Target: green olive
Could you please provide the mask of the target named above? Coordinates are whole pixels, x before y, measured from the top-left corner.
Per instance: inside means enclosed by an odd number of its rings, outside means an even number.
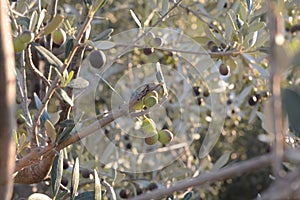
[[[30,31],[26,30],[28,31],[25,31],[19,36],[21,41],[24,43],[28,43],[32,42],[34,38],[34,34]]]
[[[156,125],[154,121],[153,120],[149,118],[145,118],[142,123],[141,127],[144,133],[149,134],[150,134],[154,132],[156,132]]]
[[[53,31],[51,37],[52,35],[52,39],[54,43],[58,45],[63,45],[61,44],[65,43],[66,39],[66,34],[64,30],[62,29],[55,29],[57,30]]]
[[[149,108],[157,104],[158,102],[158,101],[157,97],[153,96],[147,96],[149,97],[145,97],[143,100],[143,104],[148,108]]]
[[[14,47],[14,51],[17,53],[18,53],[22,51],[26,48],[27,43],[25,43],[21,40],[19,36],[15,38],[13,42]]]
[[[135,110],[142,110],[143,108],[143,101],[139,101],[133,105],[132,108]]]
[[[162,129],[164,130],[160,130],[158,133],[159,138],[158,136],[158,138],[159,142],[163,144],[167,144],[171,142],[173,139],[173,133],[167,129]]]

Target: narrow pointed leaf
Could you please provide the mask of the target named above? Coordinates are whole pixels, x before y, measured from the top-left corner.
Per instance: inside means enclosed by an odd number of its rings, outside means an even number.
[[[81,77],[79,77],[77,78],[72,80],[67,86],[75,89],[82,89],[87,87],[88,85],[89,87],[89,81],[88,81]]]
[[[70,191],[71,193],[71,200],[75,199],[75,196],[77,192],[79,181],[79,161],[77,157],[75,160],[75,161],[72,172],[71,187]]]
[[[56,136],[57,134],[55,129],[52,123],[48,120],[46,120],[45,123],[45,127],[47,136],[51,138],[51,141],[55,141],[56,140]]]
[[[137,24],[140,29],[142,28],[141,22],[140,21],[136,15],[133,10],[130,9],[130,13],[136,24]]]
[[[95,200],[101,200],[102,198],[101,189],[101,185],[100,180],[98,176],[97,172],[94,168],[95,185],[95,189],[94,187],[95,193]]]
[[[32,45],[43,58],[50,64],[58,68],[58,70],[59,68],[60,70],[63,65],[63,64],[60,59],[59,59],[51,52],[42,46],[36,43],[31,43],[34,45]]]
[[[60,188],[61,178],[62,180],[63,168],[63,151],[60,151],[59,155],[56,156],[53,162],[53,164],[51,172],[51,182],[52,190],[54,197],[56,197]]]

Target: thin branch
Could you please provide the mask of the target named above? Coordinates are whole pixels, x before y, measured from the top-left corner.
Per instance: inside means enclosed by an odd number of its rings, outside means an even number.
[[[110,198],[108,199],[114,200],[118,199],[116,198],[116,194],[112,186],[103,179],[101,179],[101,184],[105,187],[108,192],[108,193],[110,196]]]
[[[228,178],[232,178],[237,176],[241,176],[242,174],[261,169],[267,167],[271,164],[272,158],[272,154],[269,154],[250,159],[249,160],[240,162],[231,166],[229,166],[212,173],[208,172],[200,175],[194,178],[190,178],[182,181],[179,181],[167,188],[157,189],[152,192],[146,193],[135,197],[130,200],[142,200],[157,199],[161,199],[166,196],[182,190],[186,189],[190,187],[194,187],[209,183],[223,180]]]
[[[265,191],[263,192],[261,196],[261,200],[268,200],[272,199],[272,200],[291,199],[289,198],[294,199],[293,194],[299,195],[300,183],[300,168],[298,167],[297,167],[285,177],[284,178],[277,181],[272,185]],[[300,197],[298,196],[297,200]]]
[[[284,40],[284,28],[283,17],[277,12],[279,8],[269,0],[268,3],[268,12],[270,35],[270,53],[269,58],[270,80],[270,84],[272,96],[270,100],[270,117],[269,121],[271,122],[270,127],[272,127],[272,131],[274,136],[273,153],[273,171],[274,175],[278,178],[282,177],[285,173],[282,167],[282,162],[284,149],[283,132],[283,126],[281,94],[281,79],[282,79],[280,70],[285,67],[279,65],[283,64],[282,61],[288,64],[286,56],[282,54],[278,54],[278,48],[283,44]]]
[[[122,116],[128,115],[128,108],[133,105],[136,102],[144,96],[137,95],[135,98],[130,101],[129,106],[128,104],[123,106],[123,107],[118,110],[109,112],[103,116],[104,117],[100,119],[87,127],[72,135],[67,139],[61,143],[57,145],[55,144],[51,144],[48,146],[41,148],[43,147],[38,147],[34,149],[31,149],[31,152],[22,158],[16,161],[15,173],[26,167],[30,165],[40,161],[40,157],[48,154],[52,152],[54,150],[52,149],[60,150],[78,141],[91,134],[103,127],[114,121],[116,119]],[[146,114],[148,114],[143,111],[140,112],[134,113],[129,113],[130,116],[133,117],[141,116]],[[141,93],[145,96],[146,95],[157,88],[157,87],[161,85],[153,85],[153,86],[147,89],[147,93]],[[147,108],[148,112],[151,110]]]

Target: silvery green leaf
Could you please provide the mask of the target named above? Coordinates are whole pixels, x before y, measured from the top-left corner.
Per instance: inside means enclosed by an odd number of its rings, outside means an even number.
[[[63,152],[62,149],[59,153],[54,159],[51,172],[51,182],[52,190],[54,197],[56,197],[60,188],[60,185],[62,177],[63,171]]]
[[[252,11],[253,4],[252,0],[246,0],[248,11],[248,13],[251,13]]]
[[[71,80],[69,84],[66,86],[77,89],[81,89],[86,88],[89,84],[89,82],[83,78],[82,77],[78,77],[78,78]]]
[[[133,10],[130,9],[130,13],[136,24],[137,24],[140,29],[142,28],[141,22],[140,21],[136,15]]]
[[[71,185],[70,194],[71,192],[71,200],[75,199],[75,196],[77,192],[79,181],[79,161],[78,156],[75,160],[75,162],[73,166],[72,174]]]
[[[97,171],[94,169],[95,187],[94,185],[95,196],[95,200],[100,200],[102,199],[101,186],[100,179],[99,179]]]
[[[107,29],[102,32],[94,38],[94,41],[101,40],[108,40],[108,39],[114,30],[115,29],[110,28],[108,29]]]
[[[104,41],[97,41],[95,42],[95,46],[97,49],[104,50],[110,49],[114,47],[115,45],[115,43],[110,41],[106,41],[108,40]]]
[[[211,170],[212,171],[216,171],[223,167],[228,161],[230,157],[231,153],[232,152],[227,152],[223,154],[216,162],[213,166]]]

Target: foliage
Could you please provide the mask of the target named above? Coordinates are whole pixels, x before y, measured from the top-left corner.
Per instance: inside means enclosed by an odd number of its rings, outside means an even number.
[[[37,145],[44,150],[44,162],[52,162],[51,176],[44,177],[39,193],[43,193],[55,199],[84,199],[89,198],[102,199],[127,198],[137,196],[160,189],[182,180],[188,180],[200,174],[218,171],[235,163],[268,153],[272,149],[273,139],[266,104],[271,97],[272,86],[269,53],[272,50],[267,18],[268,4],[262,0],[178,1],[159,0],[137,1],[106,0],[66,1],[42,1],[25,0],[10,3],[10,14],[16,54],[17,98],[18,107],[16,117],[18,125],[14,135],[17,146],[17,159],[24,161]],[[277,6],[285,23],[284,44],[276,48],[276,52],[286,56],[291,62],[280,60],[282,81],[282,98],[290,129],[283,134],[291,147],[295,147],[299,131],[297,122],[299,118],[299,55],[299,9],[295,0],[279,1]],[[272,182],[270,168],[240,177],[217,181],[170,194],[169,199],[253,199],[269,187]],[[126,166],[134,167],[135,162],[148,162],[127,159],[127,157],[119,158],[120,166],[116,166],[115,162],[108,162],[113,147],[106,145],[110,142],[127,152],[137,154],[142,149],[146,149],[145,153],[149,153],[156,147],[166,149],[170,143],[179,141],[178,125],[185,130],[185,137],[192,140],[188,148],[181,152],[179,158],[157,170],[134,173],[126,170]],[[184,47],[178,50],[165,48],[168,35],[163,35],[156,29],[146,29],[152,26],[175,29],[201,45],[201,50],[190,52],[194,57],[201,57],[202,52],[216,64],[210,75],[216,75],[221,81],[222,92],[214,92],[204,77],[196,76],[188,60],[183,59]],[[205,140],[210,124],[223,114],[213,112],[215,94],[224,92],[221,101],[226,110],[223,129],[217,143],[207,156],[201,157],[201,147]],[[186,107],[178,104],[180,97],[178,88],[186,89],[182,80],[171,73],[177,70],[187,74],[187,82],[192,84],[191,96],[185,97],[193,103]],[[154,81],[157,85],[149,84],[133,88],[128,94],[129,82],[139,81],[140,75],[153,81],[149,74],[154,74]],[[136,35],[134,39],[139,39],[136,44],[127,44],[121,37],[123,32],[128,31],[129,38],[133,28],[145,33],[141,36]],[[127,51],[114,62],[110,63],[119,46],[131,47],[136,45],[132,51]],[[150,138],[155,134],[155,141],[140,144],[129,132],[136,136],[143,134]],[[53,33],[58,30],[62,33],[61,44],[53,43]],[[89,95],[93,95],[95,107],[91,110],[84,110],[88,104]],[[124,97],[129,97],[127,104],[129,116],[125,116],[122,108]],[[95,93],[85,92],[93,82],[99,80]],[[81,130],[88,127],[100,137],[86,137],[88,134]],[[57,154],[46,158],[47,148],[53,148]],[[169,134],[169,138],[158,138],[163,129]],[[22,40],[27,32],[34,35],[34,39]],[[143,121],[151,119],[151,127],[144,127]],[[288,165],[291,170],[294,166],[292,162]],[[15,193],[15,200],[22,194]],[[89,74],[98,75],[96,80]],[[96,151],[104,152],[100,157]],[[86,95],[81,102],[80,95]],[[158,108],[165,107],[164,113]],[[160,157],[161,161],[168,158]],[[113,102],[118,97],[119,102]],[[200,111],[198,117],[195,111]],[[299,156],[293,159],[299,160]]]

